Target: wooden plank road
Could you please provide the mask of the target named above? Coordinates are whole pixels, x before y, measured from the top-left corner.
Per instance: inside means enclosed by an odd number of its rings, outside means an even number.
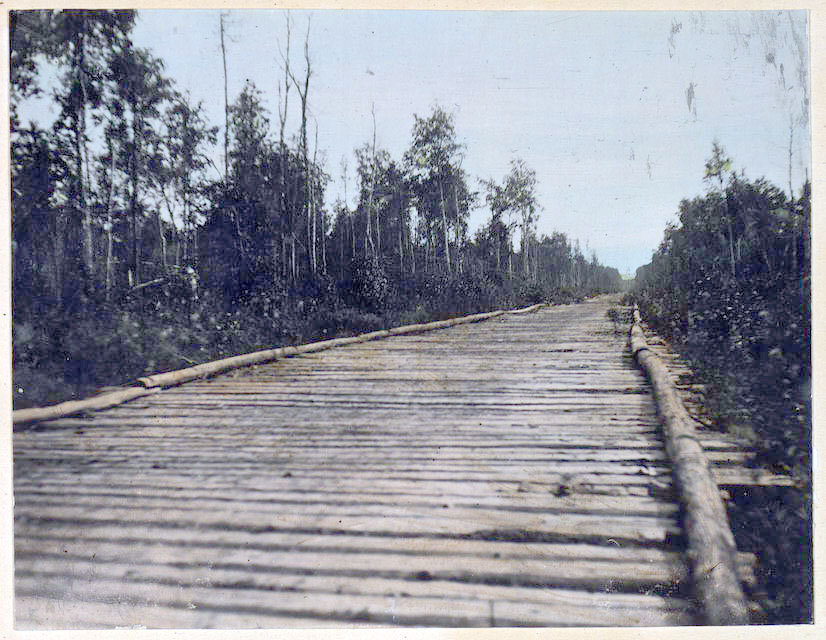
[[[169,389],[100,412],[31,425],[14,433],[15,561],[15,614],[18,628],[241,627],[680,625],[702,620],[692,601],[677,503],[649,389],[627,351],[627,335],[605,317],[611,301],[601,297],[583,304],[548,308],[427,333],[394,337],[255,366]],[[745,457],[732,440],[706,433],[702,439],[721,482],[737,475]],[[742,580],[750,583],[752,555],[738,555]]]

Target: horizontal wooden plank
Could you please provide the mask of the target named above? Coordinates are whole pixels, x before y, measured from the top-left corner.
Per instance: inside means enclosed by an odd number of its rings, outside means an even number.
[[[70,599],[61,594],[51,597],[17,594],[14,601],[15,628],[21,631],[53,628],[57,620],[62,630],[85,630],[106,629],[125,630],[206,628],[210,629],[321,628],[341,629],[380,628],[388,626],[384,624],[307,617],[277,615],[262,611],[239,613],[218,608],[208,609],[193,608],[174,601],[165,606],[133,602],[113,604],[112,599],[100,601]]]
[[[141,468],[124,475],[122,466],[114,466],[106,470],[116,478],[127,476],[142,480],[150,478],[158,482],[168,482],[173,486],[196,486],[275,487],[286,481],[291,486],[347,486],[355,490],[369,490],[385,483],[415,484],[424,487],[436,482],[449,491],[459,488],[463,491],[472,486],[488,487],[492,490],[504,487],[517,488],[530,485],[534,490],[556,492],[563,484],[574,492],[588,488],[609,487],[670,487],[672,478],[669,473],[656,474],[653,468],[644,473],[642,468],[632,473],[564,473],[548,471],[541,474],[513,472],[507,475],[460,474],[444,471],[426,472],[409,470],[377,471],[353,469],[330,472],[324,469],[306,469],[299,472],[287,471],[264,473],[254,467],[236,468],[223,467],[218,474],[215,469],[170,469],[159,464],[158,468]],[[33,464],[25,475],[33,480],[52,476],[54,472],[42,464]],[[90,468],[88,477],[99,478],[105,484],[109,476],[99,464],[95,469]],[[64,465],[54,464],[57,469],[72,471]]]
[[[644,497],[570,496],[557,496],[552,493],[503,493],[473,498],[462,498],[451,495],[421,496],[402,494],[384,496],[366,495],[360,491],[332,494],[291,493],[287,491],[262,493],[251,496],[247,493],[235,492],[210,493],[189,491],[139,492],[92,490],[85,489],[83,493],[62,497],[65,506],[95,505],[99,507],[111,507],[127,506],[134,509],[160,508],[257,510],[264,508],[268,512],[278,513],[311,507],[325,510],[331,514],[338,512],[348,513],[356,509],[361,513],[373,513],[391,515],[401,495],[405,495],[405,504],[415,508],[432,509],[473,510],[483,515],[498,511],[552,514],[640,515],[673,516],[678,512],[678,506],[671,502]],[[16,498],[29,504],[54,505],[54,494],[50,491],[28,491],[22,489],[15,492]]]
[[[618,544],[597,545],[545,544],[527,554],[516,548],[516,543],[424,539],[305,535],[291,544],[283,544],[290,534],[280,534],[281,544],[262,544],[257,538],[254,544],[233,546],[223,541],[197,544],[198,554],[194,557],[186,541],[168,539],[169,532],[158,530],[154,538],[140,539],[135,536],[68,540],[50,536],[36,536],[15,545],[15,562],[19,569],[42,568],[50,562],[68,563],[73,566],[61,570],[69,574],[95,572],[94,566],[113,570],[127,558],[141,567],[130,566],[122,570],[123,575],[134,575],[145,567],[147,580],[167,569],[190,572],[206,570],[213,579],[220,579],[219,571],[245,574],[248,581],[266,580],[269,575],[313,575],[369,577],[398,580],[417,580],[426,575],[427,579],[467,583],[579,588],[591,591],[600,590],[610,583],[615,591],[629,592],[662,591],[685,582],[690,578],[683,554]],[[754,584],[753,566],[756,558],[751,554],[739,554],[738,567],[743,581]],[[189,583],[197,583],[203,577],[188,577]],[[622,579],[617,581],[617,569],[621,569]],[[437,565],[433,564],[434,555],[439,558]],[[270,541],[280,537],[271,533]]]
[[[678,510],[673,501],[643,496],[566,495],[543,485],[526,482],[496,486],[471,483],[466,485],[411,482],[392,485],[381,483],[371,488],[350,486],[346,483],[327,485],[316,483],[291,483],[289,478],[280,482],[254,487],[239,487],[228,484],[212,487],[193,482],[191,487],[160,482],[155,483],[110,481],[104,486],[93,482],[35,483],[19,483],[15,488],[15,499],[22,501],[47,499],[71,486],[75,492],[66,498],[71,502],[90,502],[98,499],[124,503],[145,501],[153,498],[201,504],[238,505],[261,503],[346,505],[350,504],[397,505],[401,497],[409,504],[495,508],[528,509],[553,511],[567,509],[578,512],[672,514]]]
[[[592,591],[604,589],[609,584],[616,590],[628,592],[669,587],[688,579],[688,571],[681,557],[670,563],[621,561],[622,579],[617,581],[617,560],[579,560],[556,557],[552,559],[500,558],[440,554],[438,563],[434,564],[431,556],[385,552],[339,552],[335,549],[315,551],[300,547],[286,551],[220,548],[200,548],[197,561],[187,561],[183,549],[143,542],[125,546],[97,541],[93,545],[39,540],[35,543],[22,542],[16,549],[15,561],[18,572],[34,570],[70,576],[93,573],[97,576],[128,580],[138,577],[147,582],[154,580],[194,585],[207,579],[226,583],[245,582],[263,590],[281,584],[285,576],[320,575],[356,578],[382,577],[397,580],[417,580],[424,576],[429,580],[568,588]],[[133,558],[135,562],[125,563],[124,558]]]
[[[667,455],[662,450],[650,449],[544,448],[538,447],[487,449],[471,447],[410,448],[354,447],[329,447],[313,443],[303,447],[278,444],[278,455],[291,464],[302,462],[323,463],[333,457],[338,464],[348,461],[358,462],[361,467],[373,464],[408,466],[424,462],[434,462],[444,465],[474,465],[495,466],[501,463],[513,463],[533,465],[584,462],[632,462],[642,465],[668,462]],[[150,456],[153,461],[176,460],[186,463],[202,458],[211,460],[221,448],[221,443],[207,443],[200,451],[189,442],[159,444],[164,447],[164,457]],[[67,446],[52,446],[40,448],[30,448],[27,454],[32,456],[63,459],[90,458],[88,452]],[[259,444],[234,445],[234,462],[254,458],[271,459],[273,447],[264,442]],[[747,453],[727,450],[706,452],[708,459],[714,463],[741,464],[748,459]],[[97,460],[106,460],[108,456],[93,456]]]
[[[140,523],[166,521],[177,527],[207,527],[254,530],[271,527],[277,529],[324,529],[333,532],[365,532],[395,534],[449,533],[455,535],[510,535],[514,532],[527,532],[534,535],[589,539],[608,536],[617,539],[660,543],[680,534],[680,528],[674,518],[651,516],[525,513],[462,508],[434,509],[401,505],[392,509],[353,508],[346,512],[334,513],[309,505],[299,510],[283,512],[261,509],[207,511],[174,507],[153,510],[130,507],[106,507],[69,505],[56,500],[52,502],[29,502],[15,506],[16,517],[38,519],[47,507],[50,519],[84,522],[103,522],[120,521]]]
[[[142,616],[121,618],[152,628],[174,626],[166,616],[166,610],[186,611],[191,615],[177,617],[179,626],[222,628],[222,619],[211,614],[231,611],[248,613],[255,626],[270,626],[268,622],[281,619],[288,627],[292,618],[336,622],[340,627],[368,623],[378,625],[486,627],[495,626],[654,626],[692,623],[694,615],[687,603],[671,598],[665,606],[656,595],[647,596],[649,606],[641,606],[640,599],[628,600],[623,594],[605,593],[592,598],[581,592],[543,589],[547,600],[538,605],[496,599],[494,593],[487,599],[473,599],[459,595],[451,597],[414,596],[406,594],[417,587],[415,581],[391,585],[399,589],[380,595],[364,595],[358,592],[362,580],[344,582],[336,593],[316,588],[311,591],[289,586],[278,592],[239,587],[224,590],[210,586],[200,586],[183,589],[178,585],[112,581],[98,578],[94,582],[75,580],[68,587],[59,576],[44,585],[27,576],[18,578],[19,590],[25,597],[34,592],[43,592],[58,600],[70,599],[96,603],[111,603],[111,587],[117,585],[119,600],[114,610],[137,607]],[[312,578],[298,578],[297,583],[313,583]],[[31,616],[37,611],[18,613]]]
[[[90,433],[83,429],[78,434],[74,428],[59,432],[55,432],[26,444],[26,450],[47,446],[53,448],[84,447],[84,436],[95,437],[95,447],[142,447],[154,445],[153,439],[166,446],[175,442],[187,447],[214,446],[237,446],[240,440],[243,444],[264,443],[270,446],[276,442],[280,450],[303,448],[301,441],[306,437],[314,447],[323,448],[332,452],[341,450],[384,451],[400,449],[413,453],[432,450],[480,451],[487,449],[494,451],[584,450],[605,448],[604,438],[580,431],[559,433],[533,429],[525,434],[487,434],[477,428],[476,432],[446,436],[438,430],[421,433],[403,433],[376,428],[349,428],[340,432],[328,431],[320,434],[311,430],[285,433],[276,428],[262,429],[252,432],[248,429],[209,431],[206,424],[201,428],[183,427],[178,429],[145,427],[135,431],[121,428],[105,429],[97,425]],[[644,434],[614,438],[610,448],[621,450],[662,451],[661,443]],[[735,443],[721,439],[699,438],[702,445],[710,454],[715,451],[748,455]]]
[[[110,475],[91,471],[83,474],[83,483],[70,477],[57,479],[46,470],[40,469],[20,478],[14,485],[19,489],[49,487],[58,494],[71,490],[82,491],[85,486],[125,486],[140,489],[156,487],[168,487],[172,492],[195,488],[214,492],[241,491],[253,496],[262,491],[354,493],[365,496],[386,494],[403,495],[427,495],[477,498],[483,496],[506,494],[514,496],[551,494],[565,500],[567,491],[586,500],[591,496],[631,496],[648,497],[653,485],[663,488],[670,486],[670,477],[598,475],[592,474],[546,474],[539,478],[514,479],[445,477],[434,479],[409,475],[405,477],[373,476],[365,480],[344,475],[323,476],[304,473],[302,476],[281,474],[262,475],[254,473],[216,476],[212,474],[189,474],[153,468],[150,473]],[[566,486],[566,491],[560,491],[560,485]]]
[[[536,541],[529,543],[498,539],[490,540],[432,535],[378,535],[342,533],[333,536],[311,531],[222,529],[200,528],[189,529],[164,526],[162,521],[155,523],[92,523],[81,526],[70,521],[49,521],[37,520],[29,524],[17,523],[21,530],[31,542],[49,541],[65,545],[59,549],[76,549],[81,545],[93,546],[98,543],[109,542],[126,546],[148,543],[176,548],[209,548],[234,550],[255,549],[264,552],[304,549],[309,551],[342,550],[356,554],[364,552],[441,556],[446,555],[485,558],[544,560],[551,562],[559,559],[678,564],[682,555],[680,551],[607,540],[605,544],[579,543],[559,543]],[[751,566],[755,560],[753,554],[742,554],[741,561],[744,566]],[[35,545],[32,549],[44,549]]]

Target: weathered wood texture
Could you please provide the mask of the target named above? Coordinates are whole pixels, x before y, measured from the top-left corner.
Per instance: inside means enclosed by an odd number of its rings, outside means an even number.
[[[536,304],[525,308],[508,311],[501,310],[428,323],[408,325],[347,337],[314,342],[298,346],[290,346],[264,350],[240,355],[200,364],[184,369],[142,377],[136,381],[139,386],[127,387],[89,398],[59,403],[55,405],[13,411],[12,420],[14,425],[54,419],[88,411],[96,411],[121,404],[164,387],[173,386],[243,367],[269,362],[293,356],[324,351],[334,348],[392,336],[411,334],[447,328],[453,326],[486,320],[506,313],[516,315],[533,312],[546,305]]]
[[[13,412],[12,420],[14,424],[26,423],[49,420],[86,411],[94,411],[109,408],[155,392],[158,389],[153,389],[141,387],[129,387],[74,401],[68,401],[49,406],[17,410]]]
[[[35,424],[14,433],[15,555],[15,617],[20,628],[160,627],[439,626],[683,625],[703,621],[692,598],[681,520],[650,389],[628,353],[626,336],[605,317],[609,302],[601,299],[429,332],[406,335],[275,361],[175,387],[96,413]],[[743,453],[724,439],[709,433],[702,437],[717,475],[737,474]],[[751,583],[753,555],[735,557],[740,580]]]
[[[661,359],[649,348],[640,323],[639,312],[635,308],[630,338],[631,351],[639,364],[644,369],[652,387],[658,411],[662,419],[666,450],[673,467],[679,497],[684,509],[683,525],[687,540],[687,555],[691,564],[691,574],[697,599],[701,602],[704,616],[709,625],[747,624],[749,620],[748,607],[737,570],[736,547],[719,489],[691,418],[678,394],[670,373]]]

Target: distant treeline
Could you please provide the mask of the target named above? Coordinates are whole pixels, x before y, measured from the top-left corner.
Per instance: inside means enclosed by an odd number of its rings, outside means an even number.
[[[663,242],[649,264],[637,270],[634,294],[644,318],[688,355],[706,386],[705,402],[719,428],[750,437],[759,453],[758,462],[794,476],[803,490],[779,495],[751,489],[744,497],[746,515],[737,519],[741,533],[760,555],[770,596],[764,604],[774,622],[800,622],[812,619],[811,518],[811,455],[812,433],[811,396],[811,301],[810,186],[807,180],[796,199],[764,180],[750,181],[734,172],[723,148],[716,143],[704,170],[708,189],[706,195],[679,203],[679,224],[667,227]]]
[[[516,157],[502,181],[472,179],[462,168],[465,147],[456,134],[454,117],[436,105],[426,117],[413,116],[409,149],[397,160],[376,145],[376,131],[340,166],[346,198],[328,209],[324,198],[332,180],[317,151],[318,123],[310,115],[312,82],[309,29],[302,42],[300,64],[290,60],[292,22],[287,17],[276,116],[264,109],[262,93],[251,83],[227,103],[222,130],[203,119],[202,109],[165,74],[163,61],[131,41],[135,11],[15,11],[10,13],[12,195],[15,407],[53,401],[143,374],[242,351],[394,323],[550,300],[571,300],[620,287],[620,273],[599,263],[561,233],[537,236],[536,174]],[[52,101],[59,115],[49,129],[22,120],[26,100],[36,96]],[[491,217],[471,238],[467,224],[471,209],[486,205]],[[41,70],[47,64],[59,72],[55,87],[40,86]],[[356,194],[346,194],[351,174],[357,184]],[[222,21],[218,45],[225,55]],[[287,131],[288,120],[297,122],[296,131]],[[223,166],[215,166],[212,157],[224,157]]]

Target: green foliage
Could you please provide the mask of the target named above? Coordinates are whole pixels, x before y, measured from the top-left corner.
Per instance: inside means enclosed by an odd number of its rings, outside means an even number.
[[[350,307],[334,308],[323,307],[314,314],[306,331],[307,336],[321,339],[331,337],[339,337],[380,330],[388,328],[387,320],[384,316]]]
[[[637,271],[633,295],[644,318],[688,357],[706,386],[705,404],[719,428],[752,438],[758,454],[758,463],[792,475],[803,488],[786,496],[789,505],[774,500],[736,503],[734,524],[747,544],[759,552],[771,599],[764,604],[776,621],[805,621],[811,613],[811,602],[800,607],[800,594],[811,594],[811,564],[799,563],[811,545],[811,313],[809,225],[810,218],[809,185],[804,186],[802,198],[792,202],[777,188],[763,180],[750,182],[733,174],[724,150],[716,143],[706,169],[710,189],[708,195],[679,203],[680,225],[667,227],[664,240],[650,263]]]
[[[377,258],[355,259],[350,266],[350,279],[342,284],[342,292],[346,300],[352,305],[370,312],[382,311],[387,308],[391,295],[391,285],[382,261]]]
[[[756,574],[765,592],[760,601],[769,623],[780,624],[796,624],[813,621],[812,528],[812,502],[810,493],[787,487],[746,487],[731,489],[732,497],[728,507],[729,516],[738,549],[757,554],[760,559]]]

